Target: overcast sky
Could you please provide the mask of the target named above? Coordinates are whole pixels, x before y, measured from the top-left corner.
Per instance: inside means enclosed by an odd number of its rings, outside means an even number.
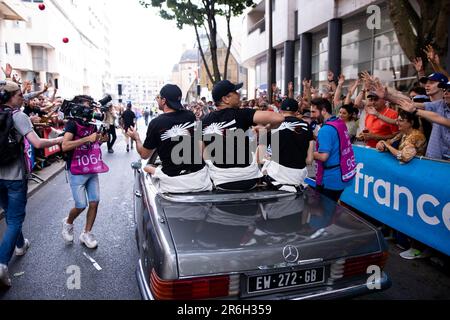
[[[107,2],[111,7],[111,56],[113,73],[134,72],[150,73],[164,75],[170,75],[174,64],[178,62],[183,51],[183,43],[189,48],[192,48],[195,42],[195,34],[193,28],[186,28],[182,30],[177,29],[175,21],[169,21],[161,19],[158,15],[157,10],[152,8],[146,9],[140,5],[138,0],[108,0]]]

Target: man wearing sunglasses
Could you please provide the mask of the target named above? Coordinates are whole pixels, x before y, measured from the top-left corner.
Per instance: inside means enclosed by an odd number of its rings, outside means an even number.
[[[391,139],[398,132],[398,128],[396,125],[388,123],[379,118],[375,115],[371,114],[367,114],[365,121],[365,129],[358,138],[364,140],[367,146],[375,148],[378,142],[378,141]],[[367,102],[366,106],[375,108],[378,114],[391,119],[396,120],[398,116],[397,112],[387,107],[384,99],[382,99],[378,96],[376,92],[370,92],[367,96]]]
[[[138,132],[134,127],[128,128],[128,134],[136,143],[136,147],[138,152],[143,159],[150,159],[155,151],[159,155],[162,165],[157,167],[150,165],[146,166],[144,170],[152,176],[154,185],[163,193],[183,193],[209,191],[212,190],[212,186],[207,169],[202,159],[200,150],[201,134],[195,136],[194,131],[196,120],[195,115],[190,111],[185,110],[181,103],[182,95],[182,91],[178,86],[168,84],[162,88],[157,98],[158,108],[165,113],[152,120],[149,124],[146,138],[144,144],[140,139]]]

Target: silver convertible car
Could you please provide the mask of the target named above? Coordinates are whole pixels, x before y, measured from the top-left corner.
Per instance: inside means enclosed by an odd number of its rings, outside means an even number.
[[[384,290],[391,285],[389,277],[382,271],[387,259],[387,246],[380,231],[351,211],[339,205],[310,188],[298,193],[266,190],[263,186],[251,192],[239,193],[217,191],[193,194],[160,194],[152,183],[151,177],[141,170],[141,162],[132,164],[135,171],[134,204],[136,228],[136,239],[140,256],[137,268],[137,279],[143,299],[172,300],[223,299],[331,299],[355,296]]]

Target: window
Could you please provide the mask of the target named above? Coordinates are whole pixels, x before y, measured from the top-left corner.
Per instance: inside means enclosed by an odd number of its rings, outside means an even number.
[[[277,50],[276,57],[276,82],[277,86],[281,91],[283,94],[285,90],[285,81],[284,77],[285,73],[285,63],[284,50]]]
[[[327,33],[323,31],[314,35],[313,34],[312,45],[312,80],[315,86],[327,84],[328,60],[328,37]]]
[[[266,56],[256,61],[256,88],[265,91],[267,90],[267,72],[268,68]]]
[[[298,39],[295,43],[295,49],[294,68],[294,94],[296,97],[299,93],[301,89],[301,79],[299,79],[301,72],[301,66],[300,62],[301,58],[300,41]]]
[[[386,82],[400,90],[407,90],[416,81],[415,77],[415,73],[408,59],[404,54],[400,46],[393,26],[389,18],[388,8],[384,5],[381,12],[382,21],[381,24],[381,29],[370,30],[367,28],[360,28],[361,25],[365,25],[367,17],[364,13],[349,18],[343,21],[342,48],[342,73],[347,77],[346,86],[358,78],[358,73],[367,70],[379,78],[382,82]]]
[[[15,53],[16,55],[20,55],[21,53],[21,48],[20,43],[15,43],[14,46]]]

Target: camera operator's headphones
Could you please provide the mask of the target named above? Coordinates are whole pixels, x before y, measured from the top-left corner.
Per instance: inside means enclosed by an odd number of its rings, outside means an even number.
[[[3,104],[7,102],[11,99],[12,96],[10,92],[3,89],[1,90],[0,91],[0,103]]]

